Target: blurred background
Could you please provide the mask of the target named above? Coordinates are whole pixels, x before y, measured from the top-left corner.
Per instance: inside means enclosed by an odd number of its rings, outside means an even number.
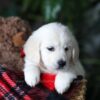
[[[33,30],[36,29],[42,25],[49,22],[57,21],[69,26],[73,33],[76,37],[79,43],[80,49],[80,58],[83,65],[87,73],[87,77],[88,81],[87,86],[86,100],[100,100],[100,1],[98,0],[0,0],[0,16],[8,17],[9,16],[18,16],[28,21],[32,26]]]

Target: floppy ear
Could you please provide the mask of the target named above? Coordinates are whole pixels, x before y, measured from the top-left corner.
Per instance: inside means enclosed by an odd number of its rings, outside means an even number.
[[[35,34],[33,33],[26,42],[24,46],[24,50],[26,59],[30,61],[36,65],[38,65],[40,61],[40,41],[39,37]]]
[[[76,63],[79,58],[79,48],[76,40],[72,45],[72,52],[71,55],[72,53],[71,59],[71,61],[74,65]]]

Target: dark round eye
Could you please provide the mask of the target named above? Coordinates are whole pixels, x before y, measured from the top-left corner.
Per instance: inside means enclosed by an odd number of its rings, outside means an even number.
[[[48,47],[46,48],[50,51],[54,51],[56,49],[53,47]]]
[[[65,47],[65,51],[68,51],[70,49],[67,47]]]

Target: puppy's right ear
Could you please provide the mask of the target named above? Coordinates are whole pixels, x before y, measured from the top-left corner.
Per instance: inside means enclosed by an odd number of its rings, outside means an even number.
[[[32,62],[36,65],[38,65],[40,61],[40,41],[39,37],[35,34],[33,33],[26,42],[24,46],[25,58],[28,60]]]
[[[71,43],[72,43],[71,46],[72,44],[72,48],[71,53],[72,51],[71,56],[71,62],[72,64],[76,64],[77,60],[78,62],[79,56],[79,49],[77,41],[74,39],[73,40]]]

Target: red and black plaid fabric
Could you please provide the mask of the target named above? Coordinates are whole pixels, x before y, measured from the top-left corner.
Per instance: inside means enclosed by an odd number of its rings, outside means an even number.
[[[30,87],[27,86],[23,80],[21,76],[23,75],[18,75],[16,74],[12,71],[7,70],[3,67],[0,65],[0,100],[31,100],[30,96],[27,94],[28,90],[30,90]],[[19,81],[18,79],[19,77]]]
[[[8,70],[4,64],[4,66],[0,65],[0,100],[47,100],[47,98],[49,94],[51,91],[49,91],[49,90],[45,88],[40,84],[35,87],[31,88],[33,87],[30,87],[25,83],[23,73],[17,72],[9,69]]]
[[[44,87],[40,84],[35,87],[32,88],[27,85],[24,80],[24,77],[22,71],[21,73],[14,71],[8,69],[1,65],[0,66],[0,100],[70,100],[70,97],[74,96],[72,95],[75,94],[76,90],[79,90],[81,82],[80,84],[80,81],[74,81],[72,85],[71,84],[71,89],[62,95],[57,94],[57,92],[55,91],[51,91]],[[62,99],[57,99],[57,98],[61,98]],[[52,98],[54,99],[49,99]]]

